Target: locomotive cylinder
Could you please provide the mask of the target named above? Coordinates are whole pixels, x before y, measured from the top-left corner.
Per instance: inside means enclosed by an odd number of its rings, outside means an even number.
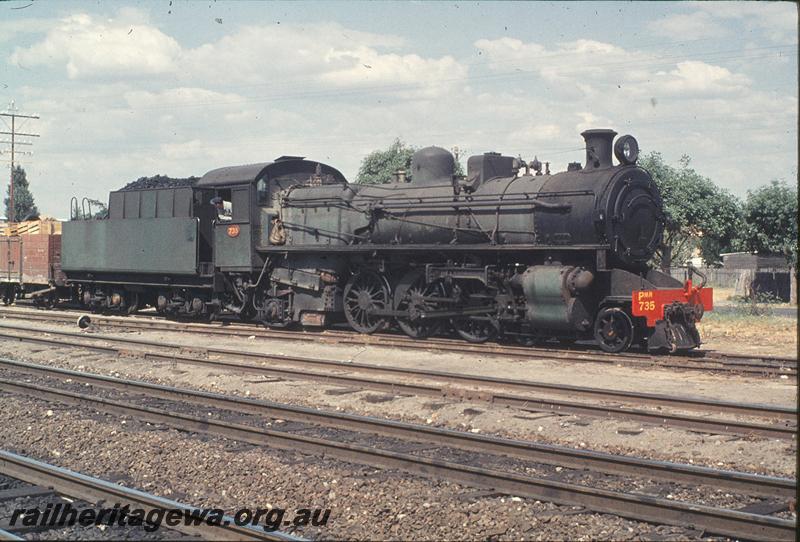
[[[581,292],[587,289],[593,281],[594,277],[590,271],[578,267],[551,265],[538,265],[528,267],[524,272],[514,277],[511,284],[524,293],[526,300],[526,320],[535,328],[558,330],[588,329],[591,324],[590,313],[580,296]]]

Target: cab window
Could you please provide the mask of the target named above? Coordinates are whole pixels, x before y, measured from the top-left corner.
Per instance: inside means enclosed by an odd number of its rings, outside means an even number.
[[[233,217],[232,190],[218,190],[210,203],[214,206],[217,216],[217,221],[230,221]]]
[[[263,178],[258,181],[257,186],[257,206],[269,206],[269,192],[267,179]]]

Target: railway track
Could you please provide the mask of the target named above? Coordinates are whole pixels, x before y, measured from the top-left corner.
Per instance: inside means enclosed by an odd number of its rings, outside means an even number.
[[[750,539],[779,540],[794,540],[795,522],[765,514],[721,508],[646,495],[601,489],[591,486],[498,470],[329,439],[262,428],[251,425],[182,413],[84,393],[82,387],[80,393],[32,383],[19,378],[0,381],[3,391],[20,394],[44,401],[83,406],[117,416],[129,416],[144,422],[163,424],[182,430],[229,438],[237,441],[335,458],[347,462],[400,470],[425,477],[435,477],[471,486],[564,504],[582,506],[592,510],[659,524],[690,525],[710,533]],[[680,476],[682,481],[692,476],[714,486],[727,483],[744,484],[738,488],[750,487],[762,494],[765,489],[756,489],[759,483],[772,486],[771,494],[787,504],[796,481],[706,469],[683,465],[676,471],[662,463],[660,476]],[[257,408],[264,415],[265,405],[249,400],[228,398],[212,394],[202,394],[194,397],[200,401],[222,401],[225,408]],[[493,447],[493,452],[500,454],[512,447],[528,444],[498,439],[469,437],[472,442],[480,442],[481,452]],[[120,386],[128,391],[143,392],[142,383],[84,374],[83,378],[96,378],[107,386]],[[187,397],[186,391],[160,386],[145,385],[149,393],[157,391],[159,399],[165,399],[168,394],[176,393],[174,400]],[[433,432],[417,436],[407,424],[396,424],[394,431],[411,431],[418,439],[448,438],[452,444],[453,435],[435,437]],[[367,420],[350,417],[350,423],[367,423]],[[66,375],[56,371],[60,379]],[[327,423],[318,417],[317,423]]]
[[[0,368],[19,373],[86,384],[93,386],[144,395],[150,397],[272,418],[413,440],[475,452],[485,452],[497,455],[553,464],[576,469],[590,469],[609,473],[652,477],[668,481],[712,486],[759,495],[790,497],[794,495],[796,487],[794,480],[733,472],[681,464],[628,457],[564,447],[476,434],[379,418],[327,411],[274,402],[181,388],[64,369],[0,358]],[[0,378],[0,389],[10,382]]]
[[[197,508],[130,488],[21,456],[4,450],[0,450],[0,474],[30,484],[30,486],[0,492],[0,498],[5,494],[6,499],[51,496],[55,493],[90,503],[94,503],[103,501],[144,510],[148,513],[152,510],[178,510],[189,516]],[[271,532],[258,528],[237,525],[233,518],[226,515],[220,525],[213,522],[198,522],[197,526],[184,521],[168,528],[187,534],[189,538],[198,537],[213,540],[250,540],[297,541],[302,539],[277,531]],[[14,526],[4,524],[0,530],[0,539],[13,540],[24,540],[14,532]],[[30,502],[26,502],[25,509],[31,509]]]
[[[215,335],[245,337],[255,336],[259,338],[307,342],[324,342],[346,345],[368,345],[465,354],[480,354],[517,359],[535,358],[578,363],[599,363],[638,366],[654,366],[674,369],[737,373],[755,375],[797,375],[797,358],[762,356],[704,351],[699,351],[687,356],[655,356],[643,353],[610,354],[577,346],[570,348],[555,348],[540,346],[527,347],[495,343],[471,344],[459,340],[436,337],[423,340],[414,340],[402,335],[383,333],[368,335],[347,331],[330,329],[316,332],[265,329],[252,324],[238,323],[197,323],[177,322],[153,315],[120,317],[91,315],[92,320],[109,328],[180,332],[199,332]],[[12,308],[2,308],[0,315],[25,320],[73,324],[76,318],[86,313],[74,312],[70,313]]]
[[[682,427],[697,431],[788,439],[795,439],[797,432],[797,409],[767,405],[749,404],[694,398],[507,379],[361,363],[351,363],[325,359],[259,353],[225,348],[188,348],[182,344],[123,337],[93,337],[79,332],[25,327],[1,323],[0,337],[11,340],[62,347],[76,348],[159,361],[176,362],[209,368],[330,384],[402,394],[423,395],[467,401],[481,401],[529,410],[602,417],[610,417],[644,423]],[[707,417],[708,412],[769,419],[769,423],[735,419]],[[682,412],[665,412],[664,408],[682,411],[702,411],[706,416],[689,415]],[[656,406],[659,410],[646,410],[630,406]],[[257,362],[253,364],[229,361],[236,358]],[[570,400],[549,397],[567,395]],[[379,376],[384,378],[369,378],[365,376]],[[211,359],[213,355],[224,359]]]

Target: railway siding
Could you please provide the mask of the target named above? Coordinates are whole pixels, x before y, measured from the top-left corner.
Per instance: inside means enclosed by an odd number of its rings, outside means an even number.
[[[475,452],[484,452],[532,461],[539,461],[578,469],[587,468],[618,474],[641,475],[673,481],[711,485],[755,494],[793,496],[795,492],[795,481],[790,479],[746,474],[694,466],[640,459],[556,446],[541,445],[531,442],[499,438],[376,418],[319,410],[248,398],[237,398],[214,393],[182,389],[132,380],[127,380],[88,373],[54,368],[0,358],[0,367],[23,373],[63,379],[123,391],[140,393],[173,401],[223,409],[277,419],[281,419],[427,442]]]
[[[78,425],[98,416],[108,424],[129,422],[119,433],[139,430],[162,432],[168,426],[180,429],[191,442],[194,432],[229,443],[238,458],[246,441],[261,447],[268,440],[286,453],[319,454],[356,470],[356,463],[380,469],[381,476],[395,476],[395,470],[428,480],[441,479],[494,494],[519,495],[509,502],[549,503],[568,514],[574,513],[602,525],[619,521],[606,514],[588,514],[589,509],[652,522],[656,510],[639,502],[660,499],[690,506],[695,531],[681,531],[684,539],[714,533],[758,539],[776,536],[794,524],[790,501],[797,484],[793,478],[767,477],[692,465],[665,465],[649,459],[586,450],[583,442],[567,447],[492,437],[468,423],[455,432],[422,412],[445,405],[450,413],[461,403],[465,419],[482,419],[505,410],[505,419],[552,417],[563,427],[588,425],[598,436],[609,424],[587,419],[605,420],[615,408],[620,420],[634,420],[639,411],[650,416],[639,420],[646,434],[659,435],[725,432],[724,424],[742,423],[732,440],[705,434],[705,438],[727,450],[739,444],[746,457],[760,448],[775,451],[796,449],[796,410],[777,404],[742,404],[735,401],[578,385],[515,377],[495,378],[395,365],[390,357],[378,360],[379,349],[361,356],[345,339],[333,342],[346,353],[339,360],[317,355],[326,348],[286,348],[295,341],[271,340],[270,332],[245,336],[247,326],[228,335],[226,326],[201,339],[203,326],[191,325],[176,342],[166,329],[175,325],[158,321],[140,337],[107,332],[136,330],[137,326],[106,326],[97,319],[88,332],[11,324],[0,332],[7,340],[6,356],[15,341],[22,359],[33,359],[48,365],[39,367],[10,360],[0,361],[0,388],[16,402],[25,395],[40,404],[74,401],[78,408],[70,408]],[[223,392],[269,397],[277,390],[284,401],[306,403],[330,393],[331,404],[363,411],[356,403],[393,417],[392,405],[417,405],[418,413],[401,406],[402,419],[423,419],[416,424],[321,410],[259,399],[164,386],[166,381]],[[603,507],[616,500],[596,501],[594,496],[576,496],[575,485],[634,495],[622,512]],[[365,449],[398,455],[421,466],[412,468],[391,462],[352,454],[363,442]],[[678,504],[656,525],[634,527],[634,532],[673,532],[665,525],[688,511]],[[707,425],[693,428],[655,422],[674,414],[689,420],[697,418]],[[750,387],[774,388],[788,384],[784,379],[751,379]],[[439,469],[473,467],[500,478],[475,478],[480,473]],[[350,452],[349,456],[307,446],[308,442]],[[531,479],[551,483],[521,489],[513,484],[531,484]],[[767,432],[760,436],[744,429],[761,425]],[[712,373],[697,374],[700,382],[712,382]],[[232,343],[220,346],[217,338],[232,336]],[[629,441],[638,441],[641,429],[631,431]],[[118,378],[85,373],[86,367]],[[753,472],[770,472],[749,464],[744,469]],[[152,382],[123,380],[120,374]],[[14,375],[21,372],[29,376],[23,383]],[[381,502],[396,489],[387,487]],[[404,532],[395,521],[391,532]],[[267,345],[272,353],[255,352]],[[349,535],[358,530],[330,531]],[[497,525],[509,526],[504,515]],[[701,455],[699,463],[713,466]],[[307,386],[310,380],[323,385]],[[777,447],[776,437],[786,444]]]
[[[72,471],[0,449],[0,474],[32,484],[33,488],[18,493],[23,497],[49,496],[55,492],[91,503],[102,502],[126,505],[144,510],[148,513],[154,510],[175,510],[190,514],[197,508],[185,504]],[[259,540],[285,542],[300,541],[300,538],[279,532],[271,532],[248,526],[238,526],[230,516],[222,519],[228,525],[217,525],[210,523],[203,523],[196,525],[181,523],[171,528],[186,534],[213,540]],[[18,539],[13,531],[14,525],[4,525],[4,531],[10,534],[9,539]],[[136,538],[141,538],[147,532],[139,532]],[[175,534],[167,535],[167,539],[175,539]],[[32,508],[28,502],[25,508]]]
[[[2,380],[3,390],[31,395],[39,399],[86,406],[119,416],[131,416],[143,421],[168,425],[185,430],[230,438],[239,441],[337,458],[346,462],[356,462],[382,468],[398,469],[418,475],[437,477],[475,487],[488,488],[510,494],[553,501],[563,504],[583,506],[594,510],[661,524],[690,524],[714,533],[755,539],[786,540],[794,538],[794,521],[768,516],[729,510],[644,495],[624,493],[508,472],[483,468],[437,459],[384,450],[374,447],[267,429],[205,417],[201,418],[182,413],[96,397],[17,381]]]
[[[295,379],[342,384],[358,388],[436,396],[466,396],[471,400],[482,398],[493,403],[539,411],[613,417],[641,422],[670,425],[705,431],[795,439],[798,427],[790,423],[796,419],[796,409],[761,405],[753,405],[649,394],[638,394],[572,386],[562,386],[495,378],[358,363],[345,363],[332,360],[293,356],[280,356],[220,348],[205,348],[204,354],[223,356],[224,360],[181,355],[185,345],[128,338],[108,337],[97,339],[108,344],[95,345],[80,333],[52,330],[47,334],[67,338],[68,340],[20,334],[0,334],[6,338],[38,343],[91,349],[118,354],[116,343],[121,343],[124,357],[138,356],[148,359],[174,362],[256,374],[277,375]],[[765,424],[748,421],[690,416],[678,412],[650,411],[622,406],[582,403],[536,396],[543,391],[550,394],[557,393],[593,400],[621,400],[627,403],[664,406],[689,410],[700,410],[773,418],[777,423]],[[367,378],[357,375],[344,375],[331,372],[314,372],[306,370],[302,366],[334,368],[340,371],[409,378],[418,382],[404,382]],[[453,389],[440,383],[466,385],[470,390],[453,394]],[[231,358],[250,359],[261,364],[246,364],[230,361]],[[503,392],[507,389],[527,391],[528,395],[512,395]],[[0,325],[18,332],[31,330],[20,326]],[[130,344],[150,349],[137,351],[127,348]],[[163,354],[162,349],[170,349],[179,353]]]

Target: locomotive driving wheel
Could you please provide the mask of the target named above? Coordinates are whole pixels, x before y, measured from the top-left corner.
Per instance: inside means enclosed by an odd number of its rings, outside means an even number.
[[[436,309],[435,304],[426,299],[431,296],[441,297],[445,296],[444,284],[438,280],[428,284],[423,271],[413,271],[405,275],[395,290],[395,307],[397,311],[409,311],[409,317],[397,317],[397,324],[404,333],[413,339],[422,339],[435,334],[441,329],[441,322],[437,320],[430,320],[420,316],[426,311]]]
[[[463,303],[462,308],[467,309],[474,309],[486,304],[486,314],[475,315],[452,319],[451,323],[456,332],[461,338],[473,343],[484,343],[497,335],[498,330],[491,318],[492,307],[489,303],[490,294],[484,286],[474,281],[468,281],[459,286],[461,299]]]
[[[631,345],[634,335],[634,328],[632,320],[624,310],[616,307],[608,307],[601,310],[598,314],[595,323],[594,335],[599,344],[601,349],[610,353],[617,353],[627,350]]]
[[[384,328],[387,324],[387,317],[373,314],[374,310],[385,310],[391,306],[391,298],[388,284],[382,276],[372,271],[364,270],[350,278],[345,287],[343,294],[345,315],[348,322],[353,329],[362,333],[372,333]]]

